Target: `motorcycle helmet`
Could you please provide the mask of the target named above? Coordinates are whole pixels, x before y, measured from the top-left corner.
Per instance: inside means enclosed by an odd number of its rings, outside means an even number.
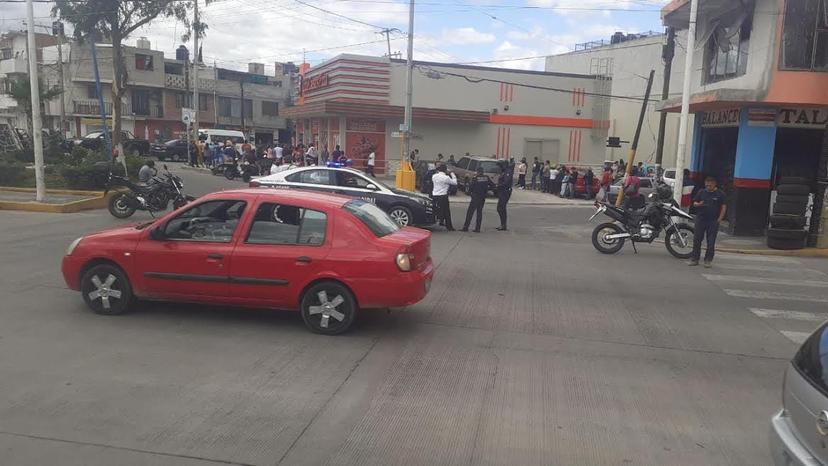
[[[668,185],[664,183],[659,183],[656,189],[659,199],[665,201],[669,201],[673,196],[673,191]]]

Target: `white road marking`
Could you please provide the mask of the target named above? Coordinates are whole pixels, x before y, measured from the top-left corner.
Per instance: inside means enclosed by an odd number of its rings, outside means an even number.
[[[714,266],[719,269],[764,272],[775,272],[787,274],[796,272],[811,275],[824,276],[828,274],[815,269],[785,267],[767,266],[748,264],[734,264],[718,263]]]
[[[828,314],[821,314],[799,311],[779,310],[756,308],[750,308],[750,311],[757,316],[762,318],[779,319],[786,319],[820,323],[828,320]]]
[[[716,253],[716,259],[738,260],[752,262],[760,262],[792,264],[800,264],[800,261],[794,258],[778,256],[753,255],[747,254],[722,253]]]
[[[770,299],[794,301],[823,303],[828,303],[828,297],[815,297],[784,293],[766,291],[731,289],[723,289],[730,296],[742,298],[763,299]]]
[[[779,332],[795,343],[800,344],[804,343],[811,334],[806,332],[790,331],[783,331],[785,330]]]
[[[824,288],[828,288],[828,281],[799,280],[744,276],[709,274],[701,274],[707,279],[711,281],[723,281],[745,283],[752,283],[770,285],[797,286]]]

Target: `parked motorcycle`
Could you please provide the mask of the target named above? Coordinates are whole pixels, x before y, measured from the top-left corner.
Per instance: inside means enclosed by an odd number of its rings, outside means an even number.
[[[235,164],[229,167],[224,170],[224,175],[228,180],[232,180],[239,176],[241,177],[244,182],[249,182],[252,177],[261,175],[262,173],[261,169],[258,163],[251,163],[237,159]]]
[[[154,177],[151,182],[146,185],[135,184],[125,177],[112,174],[111,169],[106,183],[105,196],[112,187],[126,187],[130,191],[121,191],[110,198],[108,205],[108,210],[115,218],[127,218],[133,215],[136,210],[147,210],[154,218],[154,213],[166,210],[171,200],[175,209],[181,207],[194,200],[193,196],[182,194],[183,182],[181,178],[170,173],[164,164],[165,173],[161,176]]]
[[[685,223],[678,223],[673,220],[675,216],[692,221],[693,216],[682,210],[672,197],[671,189],[665,185],[661,185],[647,196],[647,205],[641,210],[626,210],[605,202],[596,202],[597,209],[589,222],[602,213],[616,221],[598,225],[592,232],[592,245],[600,252],[606,254],[614,254],[622,249],[626,240],[630,240],[636,253],[635,243],[651,243],[658,238],[662,231],[666,232],[665,245],[669,253],[680,259],[689,259],[692,254],[694,227]]]

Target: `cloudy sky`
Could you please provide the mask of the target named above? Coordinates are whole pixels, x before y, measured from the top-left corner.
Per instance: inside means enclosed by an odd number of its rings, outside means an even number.
[[[570,51],[578,43],[609,38],[614,31],[637,32],[662,29],[658,10],[668,0],[417,0],[415,22],[415,59],[458,63],[485,62],[489,66],[542,69],[544,60],[524,58]],[[226,68],[245,69],[248,62],[260,62],[270,65],[276,61],[301,62],[304,48],[307,61],[313,65],[340,53],[382,55],[388,51],[384,36],[377,32],[382,28],[395,28],[404,32],[408,29],[408,0],[213,0],[205,7],[205,0],[200,0],[202,20],[210,26],[202,47],[204,60]],[[172,56],[184,30],[183,26],[170,21],[159,20],[130,37],[128,44],[145,35],[154,47]],[[21,29],[25,14],[25,4],[0,1],[0,31]],[[50,3],[37,3],[35,7],[36,24],[50,25]],[[391,50],[405,54],[405,33],[392,32]]]

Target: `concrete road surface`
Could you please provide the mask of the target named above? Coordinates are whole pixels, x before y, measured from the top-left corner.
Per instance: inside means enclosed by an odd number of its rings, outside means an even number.
[[[595,253],[589,239],[588,208],[522,206],[511,209],[511,232],[499,233],[492,201],[486,207],[483,234],[433,232],[433,256],[438,268],[430,295],[409,309],[361,314],[352,332],[335,338],[307,333],[297,313],[146,303],[123,317],[103,317],[87,311],[78,293],[65,289],[58,267],[68,242],[87,232],[123,223],[102,210],[67,215],[0,212],[0,448],[1,465],[319,465],[469,464],[498,465],[769,465],[767,438],[769,416],[779,407],[782,374],[799,341],[826,317],[826,261],[722,254],[713,269],[690,268],[668,255],[662,245],[642,246],[636,256],[629,247],[613,257]],[[181,171],[189,191],[197,194],[241,184],[199,173]],[[454,205],[455,223],[461,223],[464,205]],[[132,221],[149,218],[141,212]]]

